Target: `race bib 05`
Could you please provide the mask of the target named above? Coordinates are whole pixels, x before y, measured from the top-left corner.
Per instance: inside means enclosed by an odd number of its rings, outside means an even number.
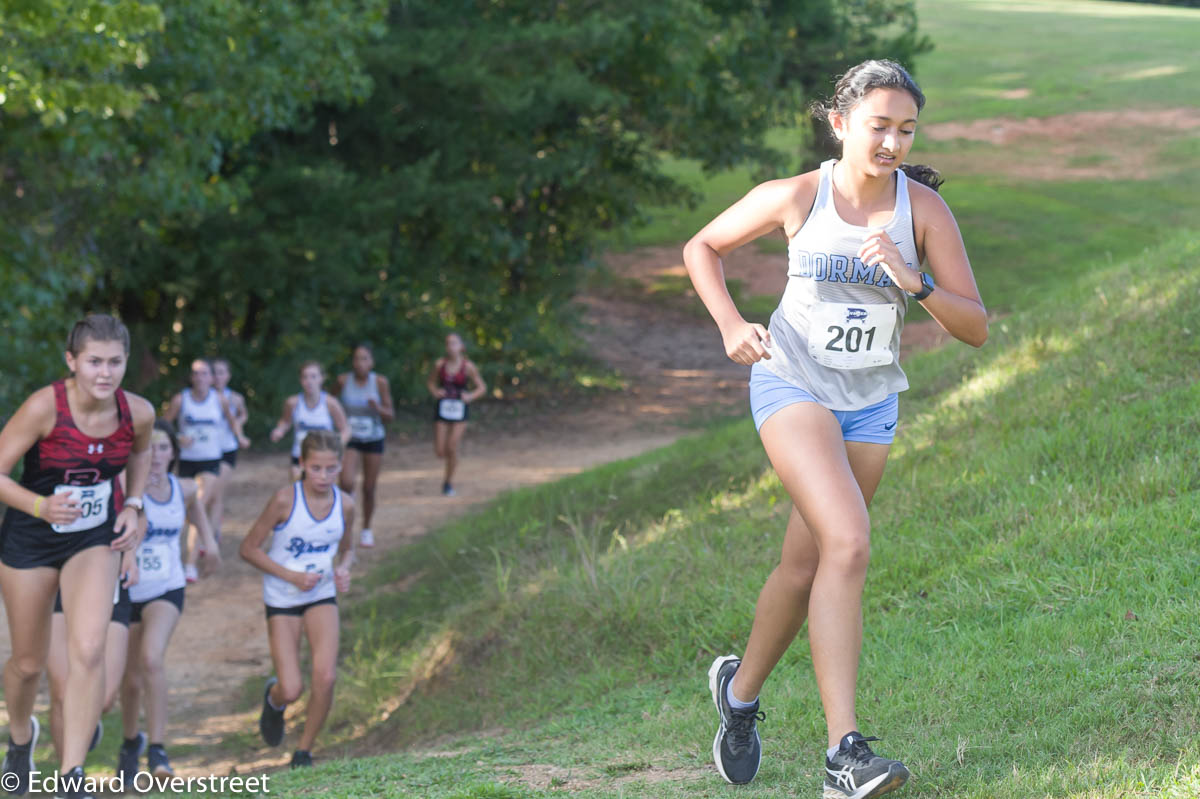
[[[55,487],[54,494],[68,493],[80,509],[80,515],[73,523],[63,525],[51,524],[52,529],[58,533],[73,533],[93,529],[108,521],[109,506],[112,495],[112,485],[110,480],[91,486],[81,486],[59,485]]]
[[[439,402],[439,414],[444,420],[451,421],[462,421],[465,417],[466,403],[459,399],[442,398]]]

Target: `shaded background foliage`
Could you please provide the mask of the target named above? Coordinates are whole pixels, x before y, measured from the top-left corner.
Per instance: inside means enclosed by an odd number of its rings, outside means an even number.
[[[117,311],[130,325],[137,343],[130,384],[158,400],[179,385],[191,356],[224,353],[257,405],[272,409],[296,386],[295,367],[306,357],[341,367],[355,341],[370,339],[401,400],[420,397],[422,377],[446,330],[464,332],[488,380],[505,391],[568,380],[580,363],[571,300],[606,231],[638,222],[640,204],[687,197],[659,168],[663,155],[695,158],[712,170],[750,163],[765,175],[813,161],[817,153],[779,153],[764,144],[770,127],[809,124],[803,108],[846,66],[876,55],[907,61],[928,45],[906,0],[694,0],[565,2],[485,0],[312,0],[264,4],[219,0],[167,5],[54,0],[0,11],[8,96],[0,108],[2,151],[0,274],[4,334],[14,345],[0,391],[0,413],[61,370],[58,353],[68,324],[85,308]],[[54,37],[57,19],[84,20],[68,32],[78,47]],[[38,81],[13,82],[12,73],[40,64]]]

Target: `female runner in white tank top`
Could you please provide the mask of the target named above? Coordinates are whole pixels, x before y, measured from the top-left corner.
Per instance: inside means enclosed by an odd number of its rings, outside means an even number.
[[[174,775],[165,748],[168,690],[165,666],[165,652],[182,613],[186,580],[181,550],[182,531],[189,520],[198,530],[207,554],[203,562],[209,574],[220,566],[220,554],[194,480],[172,475],[180,451],[172,426],[164,420],[156,421],[151,440],[151,463],[145,495],[146,534],[137,551],[138,581],[129,588],[132,606],[126,671],[120,685],[124,738],[118,753],[117,772],[129,786],[138,771],[141,752],[147,751],[146,770],[160,778]],[[148,735],[139,730],[139,714],[144,708]]]
[[[339,640],[339,621],[336,594],[350,588],[350,567],[354,559],[353,536],[354,498],[337,487],[343,452],[342,438],[329,431],[317,430],[305,437],[301,450],[302,479],[277,491],[244,539],[240,549],[241,557],[264,573],[263,590],[271,652],[276,674],[266,682],[259,731],[270,746],[278,746],[284,738],[284,714],[287,705],[297,700],[303,691],[299,652],[301,633],[308,635],[312,663],[311,690],[304,729],[292,758],[291,767],[312,766],[311,749],[332,705]]]
[[[760,688],[807,618],[812,658],[828,732],[824,792],[826,799],[866,799],[897,789],[909,776],[902,763],[875,755],[857,729],[855,696],[862,637],[861,603],[868,562],[870,523],[867,509],[883,472],[897,420],[896,394],[908,386],[898,362],[899,331],[909,300],[916,300],[953,336],[977,348],[988,338],[987,318],[954,217],[937,192],[907,180],[899,168],[910,149],[924,97],[905,69],[891,61],[868,61],[843,75],[825,115],[842,148],[841,158],[806,174],[762,184],[702,229],[685,247],[684,259],[697,293],[718,325],[728,357],[751,369],[751,406],[766,451],[793,503],[779,563],[761,591],[745,655],[718,657],[709,671],[709,686],[721,720],[712,749],[720,773],[728,782],[748,783],[758,771],[761,751],[758,732]],[[721,258],[741,246],[782,227],[789,240],[788,284],[769,330],[742,318],[726,289]],[[918,270],[927,263],[932,276]]]
[[[229,360],[223,358],[214,358],[212,362],[214,386],[227,403],[236,426],[223,416],[220,435],[222,453],[219,473],[220,489],[209,516],[216,537],[219,541],[222,528],[224,512],[224,497],[237,464],[238,449],[248,448],[251,442],[244,434],[245,426],[248,420],[248,411],[244,396],[228,386],[232,376]]]
[[[324,375],[322,367],[315,361],[306,361],[300,368],[301,393],[290,397],[285,401],[280,419],[269,435],[271,442],[278,442],[294,426],[295,430],[291,455],[291,480],[299,480],[301,445],[308,433],[314,430],[329,430],[338,432],[344,446],[351,439],[351,432],[344,408],[337,399],[329,396],[322,390]]]
[[[362,496],[356,495],[362,506],[363,525],[360,534],[360,547],[374,547],[374,537],[371,527],[375,504],[375,493],[381,466],[386,436],[385,425],[394,419],[394,409],[387,378],[374,372],[373,352],[370,344],[360,342],[352,353],[352,371],[338,376],[338,393],[347,416],[352,434],[345,453],[340,485],[344,491],[354,493],[361,458],[363,477]]]
[[[207,516],[211,519],[220,498],[222,487],[219,477],[222,460],[221,429],[228,424],[240,436],[241,428],[227,400],[213,385],[213,368],[205,358],[192,361],[190,376],[191,387],[173,396],[164,418],[176,425],[180,431],[178,438],[181,449],[179,465],[180,476],[196,480],[200,497]],[[189,525],[186,574],[189,581],[195,581],[197,574],[195,565],[202,549],[197,540],[199,532],[194,525]]]

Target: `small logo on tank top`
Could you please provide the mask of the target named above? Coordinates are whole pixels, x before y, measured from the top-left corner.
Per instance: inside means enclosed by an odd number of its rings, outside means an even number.
[[[94,443],[88,445],[87,451],[89,455],[96,454],[102,454],[104,450],[104,443],[94,444]]]

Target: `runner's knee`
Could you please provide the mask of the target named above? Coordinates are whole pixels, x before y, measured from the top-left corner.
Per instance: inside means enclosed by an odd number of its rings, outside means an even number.
[[[103,668],[105,660],[106,643],[105,636],[78,636],[72,639],[68,654],[68,658],[72,668],[79,668],[90,672],[96,669]]]
[[[289,704],[299,699],[303,691],[303,683],[301,679],[284,678],[280,678],[277,689],[283,704]]]
[[[853,575],[865,573],[869,563],[870,553],[869,536],[864,532],[844,534],[825,542],[822,547],[820,564],[822,568],[831,567],[844,574]]]
[[[13,654],[8,661],[8,668],[12,670],[19,679],[23,681],[35,680],[39,678],[46,665],[46,658],[40,658],[31,654]]]
[[[314,692],[319,690],[328,692],[332,691],[336,682],[336,669],[331,666],[329,667],[314,667],[312,678]]]

